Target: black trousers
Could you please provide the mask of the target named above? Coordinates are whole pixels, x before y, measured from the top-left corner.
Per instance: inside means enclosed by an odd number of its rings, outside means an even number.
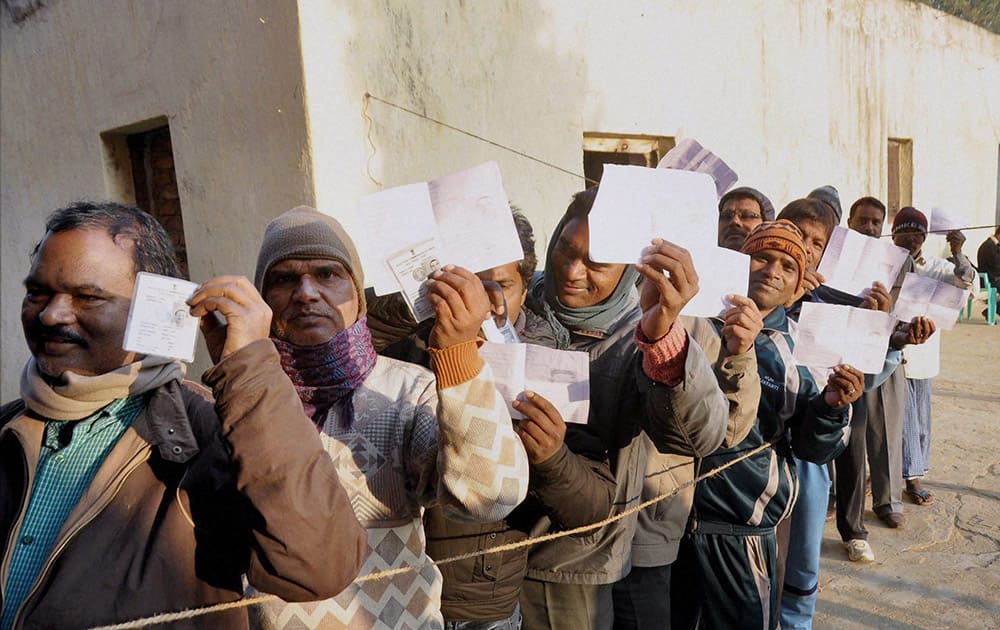
[[[710,630],[728,630],[742,628],[777,628],[780,615],[776,597],[777,589],[775,570],[777,556],[774,528],[761,529],[700,522],[698,532],[687,534],[682,541],[678,557],[672,568],[671,623],[674,630],[700,628]]]
[[[671,599],[671,564],[658,567],[633,567],[628,575],[614,585],[613,593],[614,609],[614,630],[670,630]]]

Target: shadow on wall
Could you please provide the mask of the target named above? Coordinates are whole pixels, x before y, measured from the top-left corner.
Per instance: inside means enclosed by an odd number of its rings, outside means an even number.
[[[471,3],[460,0],[432,3],[405,3],[383,0],[371,3],[354,1],[348,9],[359,28],[348,45],[360,61],[349,70],[348,83],[360,99],[365,92],[582,175],[582,115],[586,70],[583,56],[574,52],[572,29],[537,2]],[[489,160],[498,160],[511,202],[524,208],[534,225],[541,259],[546,245],[541,238],[563,212],[572,192],[584,188],[582,179],[371,99],[367,107],[375,156],[366,141],[363,164],[370,160],[372,176],[386,187],[430,179]],[[533,207],[546,197],[560,199],[557,207]]]

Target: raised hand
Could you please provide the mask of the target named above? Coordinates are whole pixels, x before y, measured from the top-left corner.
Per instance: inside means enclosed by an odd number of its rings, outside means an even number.
[[[892,303],[890,294],[887,288],[880,282],[875,282],[865,296],[860,306],[862,308],[873,310],[877,310],[888,313],[891,309]]]
[[[963,233],[959,230],[954,230],[947,233],[946,240],[950,246],[953,255],[957,256],[961,253],[962,247],[966,239]]]
[[[911,345],[919,345],[925,342],[933,335],[936,330],[935,324],[932,320],[925,317],[917,316],[910,323],[908,332],[907,343]]]
[[[521,438],[530,464],[538,464],[547,460],[557,453],[563,443],[566,431],[566,425],[560,413],[552,404],[539,394],[529,391],[525,393],[526,400],[517,400],[512,403],[515,409],[527,417],[518,422],[516,430]]]
[[[759,310],[755,303],[747,297],[738,295],[732,295],[728,297],[732,306],[723,314],[724,325],[722,329],[723,339],[730,354],[740,354],[748,351],[753,347],[754,341],[763,328],[763,320]]]
[[[839,407],[852,403],[858,399],[863,392],[864,382],[864,375],[858,370],[846,364],[841,364],[833,368],[833,373],[829,378],[827,385],[824,391],[824,400],[830,407]]]
[[[803,282],[803,287],[805,291],[811,291],[815,289],[825,282],[825,277],[813,269],[807,269],[805,272]]]
[[[264,300],[247,278],[239,276],[220,276],[202,284],[188,301],[192,316],[200,317],[200,327],[213,362],[216,363],[252,342],[269,338],[272,312]],[[222,315],[226,321],[225,325],[216,318],[216,313]]]
[[[698,278],[689,252],[685,249],[662,239],[654,239],[651,245],[643,250],[642,263],[635,267],[647,279],[642,284],[640,292],[640,303],[643,313],[640,324],[643,334],[651,341],[656,341],[666,335],[682,309],[699,291]],[[669,277],[662,272],[669,272]]]
[[[491,303],[480,279],[468,270],[451,264],[433,274],[427,281],[428,297],[436,311],[436,322],[429,338],[430,347],[441,349],[476,339],[483,322],[491,313]]]

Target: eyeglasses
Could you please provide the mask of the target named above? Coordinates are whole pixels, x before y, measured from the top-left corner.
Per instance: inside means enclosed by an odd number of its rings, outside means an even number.
[[[727,222],[737,217],[743,222],[761,219],[762,215],[758,213],[746,212],[738,212],[731,210],[727,210],[719,212],[719,218],[720,222]]]

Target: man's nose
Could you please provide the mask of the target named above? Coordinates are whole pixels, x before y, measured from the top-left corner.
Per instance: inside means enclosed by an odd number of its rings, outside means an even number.
[[[303,275],[300,279],[293,297],[298,301],[307,302],[312,302],[320,300],[320,294],[316,285],[310,277]]]
[[[779,277],[782,267],[780,261],[771,261],[765,268],[765,272],[768,277],[772,278]]]
[[[46,326],[52,326],[72,324],[75,320],[75,313],[72,307],[72,297],[65,294],[56,294],[50,298],[38,316],[39,321]]]
[[[579,280],[586,277],[586,266],[584,262],[581,258],[575,258],[568,261],[565,266],[566,275],[568,280]]]

